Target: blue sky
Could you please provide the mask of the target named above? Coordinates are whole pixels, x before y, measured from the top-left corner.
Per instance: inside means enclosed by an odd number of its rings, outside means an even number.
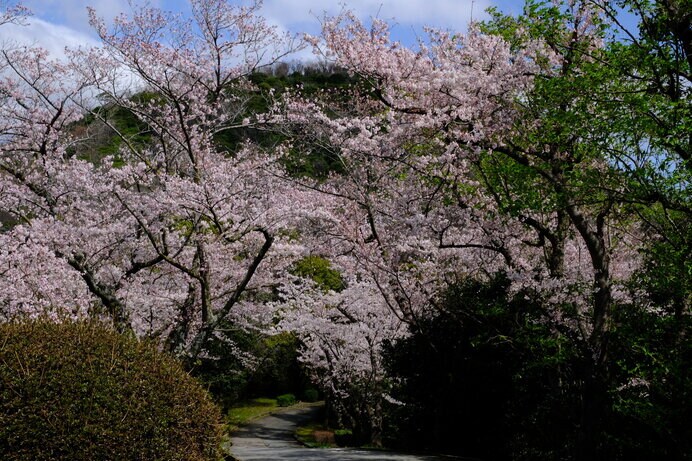
[[[520,12],[524,1],[498,0],[350,0],[346,2],[315,0],[264,0],[262,12],[269,22],[294,33],[306,32],[316,34],[319,30],[319,19],[324,13],[333,14],[338,13],[344,4],[363,18],[377,16],[394,22],[393,37],[405,43],[412,43],[425,25],[458,31],[463,30],[473,14],[474,19],[485,19],[484,10],[490,6],[498,6],[502,11],[515,13]],[[35,13],[28,26],[0,28],[0,40],[5,39],[37,43],[55,54],[60,54],[66,45],[95,44],[96,42],[87,20],[86,8],[89,4],[108,21],[121,12],[131,11],[128,0],[23,0],[24,4]],[[174,11],[187,11],[187,0],[148,0],[151,5]]]

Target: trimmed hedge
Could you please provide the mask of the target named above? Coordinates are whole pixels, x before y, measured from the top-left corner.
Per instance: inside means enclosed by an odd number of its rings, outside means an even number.
[[[303,400],[306,402],[315,402],[319,400],[319,394],[318,390],[311,388],[304,390],[302,401]]]
[[[158,352],[152,345],[118,333],[99,323],[52,323],[44,321],[31,322],[0,324],[0,459],[5,461],[26,460],[104,460],[219,461],[222,436],[219,411],[203,388],[173,359]]]
[[[277,396],[277,402],[278,406],[283,407],[285,407],[293,405],[297,403],[297,400],[294,394],[285,394]]]

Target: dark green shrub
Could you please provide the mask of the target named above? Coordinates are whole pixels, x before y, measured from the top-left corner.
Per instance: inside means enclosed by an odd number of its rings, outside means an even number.
[[[269,336],[255,331],[244,331],[230,323],[224,323],[220,334],[210,339],[205,346],[209,357],[198,359],[192,372],[204,385],[225,411],[248,399],[266,396],[274,396],[289,393],[300,396],[309,381],[298,361],[298,352],[299,342],[295,335],[286,332]],[[247,362],[237,353],[238,349],[255,357],[261,365],[256,367],[248,367]],[[235,348],[228,348],[229,343],[235,344]]]
[[[277,402],[280,407],[285,407],[293,405],[296,403],[296,399],[295,395],[291,394],[284,394],[277,397]]]
[[[484,282],[468,279],[448,288],[437,315],[421,318],[411,335],[386,344],[384,348],[384,365],[394,382],[389,395],[406,405],[391,405],[385,423],[385,442],[397,448],[434,451],[491,461],[511,460],[569,460],[568,452],[574,440],[574,429],[578,421],[577,408],[579,391],[573,371],[574,353],[568,341],[550,329],[542,316],[543,309],[520,296],[512,298],[507,277],[498,273],[494,278]]]
[[[97,323],[68,323],[58,324],[41,321],[0,324],[0,459],[6,460],[143,460],[218,461],[221,438],[220,413],[206,392],[195,380],[185,373],[177,361],[160,353],[151,345],[117,333],[105,326]]]
[[[349,429],[338,429],[334,431],[335,443],[339,446],[344,447],[353,446],[354,440],[352,431]]]
[[[308,402],[316,402],[319,398],[319,392],[315,389],[310,388],[312,389],[306,389],[303,394],[303,401]]]
[[[332,268],[330,261],[319,256],[311,255],[303,258],[296,263],[292,271],[294,275],[306,278],[312,279],[319,287],[325,291],[333,290],[338,292],[345,288],[345,284],[339,271]]]

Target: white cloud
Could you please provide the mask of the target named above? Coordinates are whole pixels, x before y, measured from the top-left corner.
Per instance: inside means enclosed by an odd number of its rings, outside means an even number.
[[[35,17],[30,17],[27,25],[7,24],[0,28],[0,41],[4,47],[14,44],[21,45],[36,45],[48,50],[53,57],[64,57],[64,51],[65,47],[94,46],[98,44],[97,40],[87,34],[66,26],[54,24]]]
[[[485,11],[491,4],[490,0],[349,0],[345,7],[352,10],[360,17],[364,19],[375,16],[385,20],[393,20],[401,28],[413,27],[418,31],[423,24],[443,29],[464,30],[472,16],[476,20],[486,18]],[[318,20],[325,12],[330,15],[336,14],[343,8],[340,2],[325,2],[321,0],[266,0],[263,10],[270,21],[283,25],[286,29],[297,31],[302,27],[317,28]]]
[[[486,9],[491,6],[491,0],[348,0],[347,4],[339,1],[309,0],[265,0],[261,12],[270,24],[277,26],[279,31],[289,31],[293,33],[301,33],[320,34],[320,21],[325,15],[332,16],[337,14],[345,8],[351,10],[365,22],[372,17],[377,17],[393,24],[392,39],[408,45],[414,45],[417,36],[424,36],[423,26],[456,31],[465,31],[470,19],[478,20],[487,19]],[[291,56],[293,60],[311,61],[316,58],[309,47]]]
[[[93,7],[99,16],[105,18],[107,23],[120,13],[131,11],[128,0],[24,0],[23,2],[36,16],[48,21],[58,24],[62,24],[82,32],[90,33],[91,29],[88,22],[87,6]],[[153,1],[148,2],[153,6],[157,6],[161,3],[157,0]]]
[[[491,5],[491,0],[349,0],[345,3],[335,0],[265,0],[261,12],[271,24],[277,25],[281,31],[319,33],[319,20],[324,14],[335,15],[341,11],[344,4],[364,20],[374,16],[394,23],[393,38],[411,45],[416,34],[421,34],[424,25],[453,30],[465,30],[473,12],[473,19],[485,19],[484,10]],[[108,24],[120,12],[131,12],[130,0],[25,0],[24,2],[34,13],[27,26],[6,25],[0,29],[0,42],[12,41],[23,44],[37,44],[48,50],[55,56],[63,56],[65,46],[92,46],[98,43],[88,23],[86,5],[92,5]],[[148,0],[149,5],[176,10],[187,10],[184,0]],[[311,55],[310,50],[305,50],[294,57],[309,59]],[[250,0],[230,0],[238,3],[247,4]],[[136,0],[131,3],[142,3]]]

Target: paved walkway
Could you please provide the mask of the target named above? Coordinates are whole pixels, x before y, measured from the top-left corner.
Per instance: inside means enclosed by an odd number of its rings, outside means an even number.
[[[283,460],[304,461],[373,461],[377,460],[388,461],[438,461],[451,458],[409,455],[386,452],[341,448],[326,449],[318,448],[307,448],[298,443],[293,437],[296,427],[310,422],[316,419],[320,408],[313,406],[305,408],[292,408],[273,415],[262,418],[233,433],[231,439],[232,443],[231,454],[239,461],[279,461]]]

